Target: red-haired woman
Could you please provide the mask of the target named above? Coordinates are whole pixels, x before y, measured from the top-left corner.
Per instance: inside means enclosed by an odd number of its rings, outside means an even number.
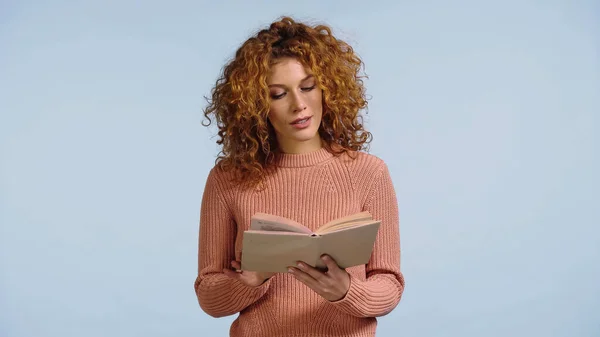
[[[362,62],[349,45],[333,36],[329,27],[323,25],[311,26],[285,17],[248,39],[237,51],[233,60],[228,63],[212,91],[212,97],[204,113],[210,124],[211,116],[216,120],[221,151],[215,166],[208,175],[201,206],[198,275],[194,285],[201,308],[211,316],[220,317],[240,313],[230,328],[230,336],[374,336],[378,317],[388,314],[398,305],[404,289],[404,279],[400,269],[400,244],[397,200],[388,168],[382,160],[363,151],[372,135],[363,128],[360,113],[367,105],[361,74]],[[320,224],[361,211],[369,211],[374,218],[382,221],[371,258],[366,265],[341,269],[331,257],[323,256],[327,271],[316,269],[302,262],[290,267],[288,273],[267,273],[240,271],[242,233],[248,228],[253,214],[260,212],[291,218],[315,231]]]

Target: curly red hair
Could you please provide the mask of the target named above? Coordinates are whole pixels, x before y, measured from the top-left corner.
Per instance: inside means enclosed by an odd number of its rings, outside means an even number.
[[[223,147],[215,163],[222,169],[235,172],[234,179],[238,182],[256,184],[273,168],[272,158],[277,151],[277,142],[274,131],[267,118],[271,99],[266,79],[272,64],[279,58],[292,57],[298,60],[314,74],[318,86],[323,92],[323,113],[319,134],[328,150],[336,155],[365,149],[373,136],[363,128],[360,111],[368,106],[361,74],[362,61],[347,43],[334,37],[329,27],[324,25],[311,26],[297,22],[289,17],[283,17],[244,42],[236,52],[235,57],[224,67],[223,72],[212,91],[212,99],[207,98],[208,104],[203,113],[210,126],[212,114],[217,121],[219,139],[216,143]]]

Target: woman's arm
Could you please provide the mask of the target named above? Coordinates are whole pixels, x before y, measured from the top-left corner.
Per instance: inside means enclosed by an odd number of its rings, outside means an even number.
[[[240,280],[232,278],[223,273],[224,269],[230,268],[231,262],[235,260],[235,240],[237,232],[236,224],[223,196],[221,187],[215,175],[217,169],[213,169],[208,176],[201,204],[198,259],[198,275],[194,284],[197,297],[201,308],[208,314],[214,317],[221,317],[235,314],[257,301],[268,291],[269,281],[255,287],[247,285]]]
[[[363,281],[351,276],[349,289],[345,297],[338,301],[332,302],[335,307],[351,315],[359,317],[376,317],[385,315],[392,311],[400,301],[405,285],[404,278],[400,270],[400,248],[399,221],[397,200],[391,177],[386,164],[383,161],[365,202],[364,210],[369,211],[375,219],[381,220],[381,225],[370,261],[366,266],[366,280]]]

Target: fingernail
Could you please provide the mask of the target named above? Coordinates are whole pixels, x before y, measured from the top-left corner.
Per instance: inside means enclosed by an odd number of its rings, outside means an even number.
[[[303,267],[302,263],[298,262],[297,265],[300,269],[301,268]]]
[[[294,272],[293,268],[289,267],[291,268],[288,268],[288,272],[290,273],[294,273]]]

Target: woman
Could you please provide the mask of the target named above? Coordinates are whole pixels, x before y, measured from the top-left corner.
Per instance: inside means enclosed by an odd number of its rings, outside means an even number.
[[[359,75],[362,63],[349,45],[334,37],[327,26],[312,27],[285,17],[259,32],[241,46],[212,91],[212,98],[204,112],[210,123],[210,116],[217,120],[222,151],[207,179],[201,207],[199,245],[199,268],[195,288],[201,309],[215,318],[240,313],[230,328],[230,336],[374,336],[378,317],[387,314],[397,306],[404,289],[404,280],[400,268],[400,247],[397,200],[391,178],[386,165],[380,158],[361,152],[372,137],[361,125],[359,112],[366,107],[363,84]],[[251,216],[259,211],[290,218],[314,230],[325,222],[360,211],[367,211],[382,222],[369,264],[342,270],[329,256],[322,256],[328,271],[320,271],[301,262],[286,273],[260,273],[240,270],[242,233],[249,228]]]

